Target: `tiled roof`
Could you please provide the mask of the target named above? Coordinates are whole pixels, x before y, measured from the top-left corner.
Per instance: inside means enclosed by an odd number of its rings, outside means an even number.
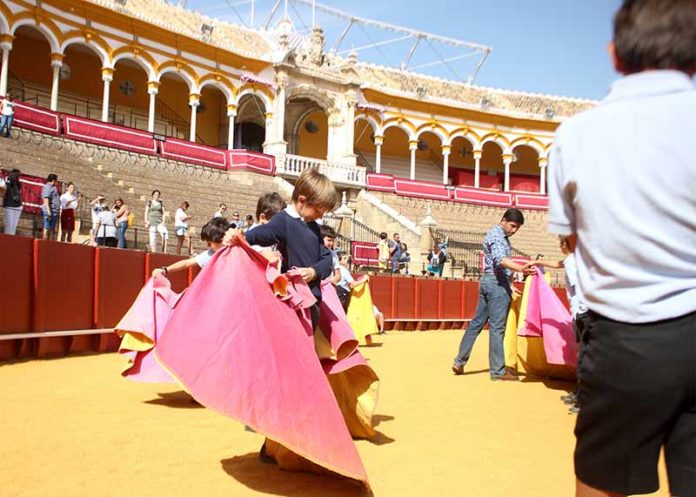
[[[180,33],[190,37],[200,39],[207,43],[230,51],[238,54],[261,60],[269,60],[273,49],[263,34],[257,31],[211,18],[197,12],[169,4],[162,0],[128,0],[124,7],[113,0],[88,0],[91,2],[159,26],[167,30]],[[204,39],[201,30],[203,23],[213,26],[212,34],[208,39]]]

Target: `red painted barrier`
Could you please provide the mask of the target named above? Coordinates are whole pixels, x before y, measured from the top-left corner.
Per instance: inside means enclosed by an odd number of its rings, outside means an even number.
[[[157,154],[157,146],[152,133],[84,118],[64,114],[63,117],[65,137],[74,140],[146,154]]]
[[[412,319],[416,318],[416,278],[395,276],[393,279],[393,307],[395,311],[393,318],[404,319]]]
[[[188,276],[188,284],[190,285],[199,273],[200,273],[201,269],[198,265],[195,265],[190,268],[189,267]]]
[[[156,268],[170,265],[180,260],[186,259],[188,257],[159,253],[152,253],[147,254],[145,268],[145,278],[149,277],[154,269]],[[189,271],[181,271],[179,272],[168,274],[168,278],[171,282],[173,290],[178,293],[183,292],[188,285],[189,279]]]
[[[479,286],[479,282],[471,281],[462,281],[462,311],[461,311],[463,319],[471,319],[474,317],[478,301]]]
[[[245,150],[233,150],[228,152],[229,158],[228,164],[228,169],[233,170],[248,170],[254,172],[270,175],[275,175],[276,170],[275,163],[275,157],[271,155],[256,152],[252,152]]]
[[[475,204],[486,205],[501,207],[510,207],[512,204],[512,195],[507,193],[470,188],[457,187],[454,191],[453,200],[459,202]]]
[[[369,280],[370,291],[372,296],[373,302],[385,316],[385,319],[390,319],[394,316],[392,308],[393,299],[392,290],[392,277],[384,275],[372,275]]]
[[[5,235],[0,235],[0,252],[2,256],[2,262],[0,266],[0,303],[0,334],[25,333],[32,331],[32,292],[33,270],[33,239],[25,237]],[[0,341],[0,361],[14,359],[19,356],[21,341],[17,340],[10,341]]]
[[[41,240],[34,240],[34,292],[33,325],[34,331],[40,332],[44,331],[89,329],[93,327],[94,290],[94,247]],[[82,336],[39,339],[37,355],[41,357],[56,355],[64,355],[69,352],[85,352],[93,349],[94,336]]]
[[[451,199],[451,191],[446,188],[443,184],[424,181],[400,179],[394,179],[395,190],[398,195],[436,200],[447,201]]]
[[[145,281],[145,254],[139,251],[100,247],[96,249],[95,264],[95,297],[94,314],[95,328],[111,328],[116,325],[133,303]],[[101,352],[118,350],[120,339],[113,333],[99,335],[98,339],[97,350]]]
[[[61,130],[60,117],[58,113],[29,104],[14,100],[14,106],[15,112],[13,124],[18,127],[52,135],[59,135]]]
[[[227,151],[212,147],[178,139],[168,137],[160,144],[162,156],[171,159],[225,170],[228,166],[228,158]]]
[[[441,317],[444,319],[462,319],[463,317],[462,313],[463,285],[463,281],[459,280],[442,280],[441,283],[440,306],[441,310]]]
[[[440,311],[440,280],[427,278],[418,278],[416,281],[416,317],[420,319],[438,319],[442,318]]]
[[[393,175],[385,174],[368,173],[366,180],[367,188],[368,190],[390,192],[394,192],[395,190],[394,179]]]
[[[377,243],[369,242],[353,242],[351,246],[353,264],[371,266],[377,266],[379,256]]]
[[[543,210],[548,209],[549,202],[547,196],[540,195],[522,194],[515,194],[515,206],[526,209],[536,209]]]

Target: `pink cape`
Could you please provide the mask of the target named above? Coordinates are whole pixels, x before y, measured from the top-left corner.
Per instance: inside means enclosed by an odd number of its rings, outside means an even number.
[[[158,364],[152,352],[181,296],[172,290],[170,282],[163,276],[151,278],[147,281],[129,310],[115,327],[115,331],[122,339],[119,352],[128,358],[128,362],[121,374],[134,381],[157,383],[175,383],[174,379]]]
[[[171,317],[155,351],[158,359],[201,404],[239,421],[305,458],[336,473],[368,483],[366,472],[315,351],[312,336],[301,323],[292,307],[280,301],[269,286],[266,270],[267,262],[246,244],[219,250],[195,280]],[[305,310],[315,301],[301,296],[295,298],[293,305]],[[277,291],[283,286],[279,278],[272,278]],[[238,312],[230,312],[231,302]]]
[[[546,359],[549,364],[577,366],[577,345],[575,341],[575,336],[572,317],[564,305],[546,281],[541,270],[537,267],[537,274],[531,276],[532,280],[529,291],[528,304],[526,312],[526,324],[520,328],[518,335],[532,337],[542,337]]]

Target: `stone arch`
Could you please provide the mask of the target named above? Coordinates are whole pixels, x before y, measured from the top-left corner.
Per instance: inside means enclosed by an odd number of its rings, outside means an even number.
[[[456,138],[462,138],[468,141],[472,146],[474,150],[478,150],[482,147],[480,135],[470,128],[457,128],[450,133],[449,138],[449,144],[453,143]]]
[[[60,31],[51,21],[44,20],[39,24],[37,24],[34,18],[28,13],[19,16],[10,29],[10,34],[15,34],[20,27],[27,26],[40,32],[44,36],[50,47],[52,53],[58,53],[62,54],[59,41]]]
[[[11,34],[10,28],[10,24],[9,20],[12,15],[11,13],[4,3],[0,3],[0,34]]]
[[[320,107],[326,112],[335,107],[335,100],[328,92],[309,85],[301,85],[291,88],[286,97],[286,102],[291,100],[304,99],[312,101]]]
[[[480,141],[480,146],[482,150],[485,144],[489,142],[493,142],[501,148],[503,154],[507,154],[511,153],[511,149],[509,140],[501,134],[497,132],[493,132],[487,134],[482,137]]]
[[[416,141],[416,127],[409,121],[403,118],[390,118],[383,123],[382,130],[381,130],[383,135],[386,131],[386,130],[392,127],[396,127],[400,129],[405,132],[408,137],[409,141]]]
[[[427,133],[431,133],[437,136],[440,140],[442,145],[445,146],[450,144],[449,137],[449,133],[440,125],[436,123],[426,123],[417,128],[416,133],[416,139],[420,138],[422,134]]]
[[[156,61],[148,54],[143,52],[140,47],[130,46],[126,46],[113,51],[110,68],[114,69],[117,62],[123,59],[129,59],[136,63],[145,70],[149,81],[159,81],[155,71]]]
[[[99,57],[103,67],[110,67],[111,60],[109,54],[110,48],[102,38],[97,35],[91,35],[90,33],[91,38],[86,38],[84,33],[77,31],[69,32],[60,47],[60,53],[64,53],[68,47],[74,44],[79,44],[87,47],[94,52]]]
[[[540,141],[535,138],[528,136],[524,136],[516,139],[511,142],[509,146],[512,152],[517,146],[524,145],[534,149],[537,153],[540,158],[545,155],[545,147]]]
[[[201,77],[197,82],[198,88],[201,92],[206,86],[213,86],[220,90],[225,95],[227,104],[236,104],[236,95],[237,91],[236,89],[229,79],[221,75],[209,73]]]
[[[188,85],[190,93],[201,93],[197,83],[198,77],[195,71],[186,63],[179,61],[167,61],[158,66],[157,71],[156,81],[161,82],[161,78],[166,74],[171,72],[175,73],[183,79]]]
[[[368,123],[372,128],[375,135],[380,134],[381,130],[381,126],[375,118],[369,115],[365,114],[359,114],[355,116],[354,122],[357,123],[357,121],[364,121]]]
[[[240,103],[243,96],[248,95],[252,95],[257,97],[263,102],[265,109],[267,113],[272,111],[272,101],[267,94],[254,86],[248,85],[243,85],[237,95],[236,100],[236,104],[238,107]]]

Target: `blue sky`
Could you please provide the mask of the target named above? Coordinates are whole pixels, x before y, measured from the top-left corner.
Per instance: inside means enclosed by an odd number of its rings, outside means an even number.
[[[508,89],[584,98],[599,99],[606,95],[610,82],[617,78],[606,52],[606,47],[611,37],[611,23],[613,14],[620,5],[621,0],[428,0],[424,1],[320,0],[324,4],[359,16],[491,46],[493,50],[477,77],[476,84]],[[219,17],[223,15],[223,0],[188,0],[188,7]],[[269,1],[257,0],[257,20],[270,10]],[[400,61],[401,50],[384,47],[386,55]],[[329,22],[327,33],[332,29],[341,31],[340,23],[332,27]],[[231,14],[226,20],[238,22]],[[350,40],[352,45],[360,41]]]

